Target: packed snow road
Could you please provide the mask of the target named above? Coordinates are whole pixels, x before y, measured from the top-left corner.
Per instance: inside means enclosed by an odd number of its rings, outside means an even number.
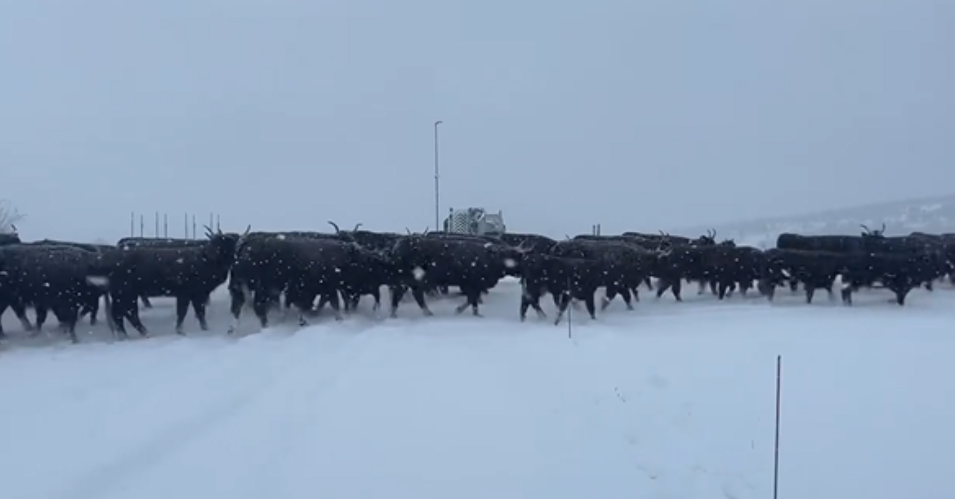
[[[780,497],[942,497],[947,472],[955,460],[954,405],[946,395],[952,372],[947,360],[954,345],[955,291],[918,292],[904,309],[884,302],[887,297],[873,292],[851,309],[826,302],[806,307],[793,297],[771,307],[757,299],[733,299],[722,304],[705,295],[681,304],[644,298],[633,313],[616,304],[595,323],[576,313],[574,334],[531,316],[526,324],[516,322],[517,294],[513,285],[502,285],[486,298],[487,318],[450,316],[457,299],[442,300],[433,318],[422,318],[414,306],[403,307],[401,320],[352,317],[341,323],[325,320],[305,329],[282,325],[255,335],[251,319],[239,337],[225,337],[226,305],[214,303],[213,331],[182,339],[172,335],[171,307],[160,299],[146,317],[157,338],[108,344],[99,329],[75,346],[58,337],[29,340],[11,324],[12,339],[0,354],[0,489],[5,497],[20,499],[283,498],[591,498],[765,498],[772,490],[775,356],[784,355]]]

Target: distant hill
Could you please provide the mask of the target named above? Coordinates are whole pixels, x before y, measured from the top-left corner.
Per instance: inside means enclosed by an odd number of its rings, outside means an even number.
[[[955,194],[942,196],[877,203],[788,217],[777,217],[725,224],[714,227],[718,232],[718,239],[731,238],[742,244],[770,247],[774,246],[776,237],[783,232],[794,232],[804,234],[857,234],[861,232],[860,223],[877,230],[885,223],[885,235],[904,235],[916,231],[934,233],[955,232]],[[705,233],[709,227],[689,227],[673,233],[692,235]]]

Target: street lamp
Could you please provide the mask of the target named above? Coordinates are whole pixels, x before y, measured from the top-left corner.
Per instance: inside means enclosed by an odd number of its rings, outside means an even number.
[[[439,218],[440,218],[439,208],[440,204],[439,162],[439,142],[438,127],[444,122],[439,120],[434,122],[434,225],[434,231],[441,231]]]

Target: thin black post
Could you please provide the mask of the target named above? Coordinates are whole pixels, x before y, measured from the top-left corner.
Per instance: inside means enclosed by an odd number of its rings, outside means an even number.
[[[776,378],[776,402],[775,425],[774,461],[773,494],[773,499],[778,499],[778,494],[779,457],[780,428],[781,398],[781,366],[782,364],[781,355],[777,355]]]
[[[567,321],[568,327],[567,331],[568,335],[568,339],[572,339],[572,319],[573,315],[572,311],[573,307],[573,295],[571,286],[572,282],[570,276],[568,276],[567,281],[568,302],[567,311]]]
[[[440,226],[439,223],[440,213],[439,215],[440,197],[439,162],[439,138],[438,127],[444,122],[439,120],[434,122],[434,224],[435,222],[434,229],[438,230]]]

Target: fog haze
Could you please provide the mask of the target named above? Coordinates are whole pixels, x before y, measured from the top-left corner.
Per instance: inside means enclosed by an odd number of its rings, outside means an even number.
[[[955,191],[955,3],[943,1],[868,0],[777,2],[754,1],[486,0],[481,2],[365,0],[167,0],[160,2],[10,0],[0,5],[0,193],[29,217],[19,228],[27,238],[110,239],[128,235],[129,211],[146,212],[149,233],[153,211],[170,213],[171,235],[180,235],[182,213],[222,213],[223,229],[327,229],[326,220],[380,230],[433,227],[433,121],[441,120],[442,217],[449,207],[481,206],[504,213],[509,229],[561,235],[585,232],[600,222],[605,233],[706,224]]]

